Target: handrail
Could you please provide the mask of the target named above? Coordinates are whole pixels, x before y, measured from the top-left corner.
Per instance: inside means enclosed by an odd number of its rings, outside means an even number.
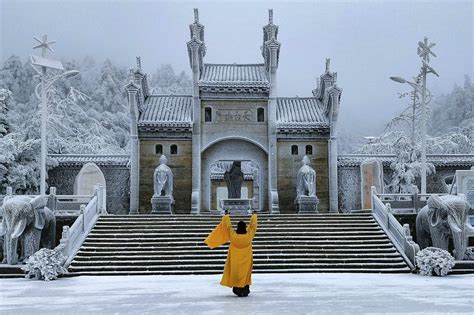
[[[371,189],[372,201],[372,213],[374,218],[392,242],[404,259],[410,269],[415,270],[416,268],[415,258],[417,253],[420,249],[419,245],[414,242],[410,232],[409,225],[407,224],[401,225],[391,212],[391,208],[390,204],[384,205],[382,201],[377,194],[376,188],[372,185]]]
[[[65,210],[70,213],[78,213],[80,209],[80,205],[89,203],[94,196],[95,195],[56,195],[56,187],[50,187],[50,191],[47,206],[51,211],[56,212]],[[6,195],[0,195],[0,210],[1,208],[1,203],[6,196],[13,196],[12,187],[7,187]],[[25,196],[34,197],[37,195],[26,195]]]
[[[87,205],[83,204],[80,207],[80,214],[71,227],[67,226],[63,226],[62,237],[59,245],[55,248],[62,252],[67,258],[67,259],[64,265],[67,269],[77,252],[96,223],[100,215],[104,213],[103,197],[102,199],[104,187],[101,185],[96,185],[96,187],[93,198],[89,201]]]

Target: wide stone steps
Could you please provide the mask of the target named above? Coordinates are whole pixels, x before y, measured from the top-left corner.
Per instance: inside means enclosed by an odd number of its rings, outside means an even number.
[[[156,274],[214,274],[222,272],[227,254],[228,247],[224,246],[211,250],[202,242],[220,221],[220,217],[211,215],[196,216],[184,215],[169,216],[157,215],[139,215],[137,216],[104,216],[100,218],[74,259],[69,269],[72,275],[125,275]],[[254,272],[258,273],[281,272],[409,272],[409,269],[401,256],[370,214],[362,213],[347,215],[338,214],[292,215],[259,215],[257,234],[253,242]],[[249,216],[232,217],[234,226],[241,219],[248,222]]]

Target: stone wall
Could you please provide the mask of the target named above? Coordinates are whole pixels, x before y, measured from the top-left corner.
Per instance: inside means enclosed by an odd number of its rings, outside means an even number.
[[[128,214],[129,210],[129,185],[130,173],[128,168],[112,166],[99,166],[104,175],[106,182],[107,212],[114,214]],[[57,195],[72,195],[75,178],[82,167],[61,166],[61,165],[48,171],[48,185],[51,186],[57,187]]]
[[[212,143],[220,139],[231,138],[244,138],[249,139],[265,149],[268,145],[267,117],[267,101],[258,101],[224,100],[220,101],[214,100],[203,100],[201,103],[202,116],[201,129],[202,140],[201,144],[203,149],[208,147]],[[205,122],[205,108],[209,106],[212,110],[212,122]],[[264,122],[257,122],[257,108],[264,108]]]
[[[329,208],[329,192],[328,169],[328,148],[327,141],[321,140],[320,141],[299,139],[300,140],[287,140],[283,141],[279,140],[277,144],[278,164],[277,172],[278,174],[278,186],[280,213],[294,213],[296,209],[294,202],[296,195],[296,178],[298,170],[302,165],[301,161],[306,152],[305,151],[306,145],[313,145],[313,155],[308,155],[315,170],[317,178],[316,183],[316,194],[320,202],[318,208],[320,212],[328,212]],[[298,145],[298,155],[292,155],[291,145]]]
[[[140,194],[139,198],[140,202],[139,213],[151,213],[151,200],[154,190],[153,176],[155,169],[159,164],[159,159],[161,154],[155,154],[155,148],[157,144],[161,144],[163,149],[163,154],[167,157],[168,161],[167,165],[170,167],[174,175],[174,189],[173,194],[175,201],[175,212],[181,214],[190,212],[191,206],[192,176],[192,144],[191,140],[180,140],[140,139],[140,159],[139,163],[140,167]],[[171,145],[177,145],[177,154],[170,154],[170,149]]]

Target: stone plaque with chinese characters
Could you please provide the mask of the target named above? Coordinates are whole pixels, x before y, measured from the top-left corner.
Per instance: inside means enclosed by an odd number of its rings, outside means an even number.
[[[456,170],[456,177],[457,193],[460,194],[464,194],[466,198],[466,200],[469,204],[471,209],[474,209],[474,170]]]
[[[218,122],[227,123],[231,122],[234,123],[251,123],[255,121],[255,114],[253,110],[254,109],[246,108],[241,108],[237,109],[218,109],[217,112],[217,120]]]
[[[369,159],[362,162],[360,166],[361,174],[361,199],[362,209],[372,209],[371,187],[374,186],[377,190],[378,194],[383,192],[383,169],[380,161],[375,159]]]

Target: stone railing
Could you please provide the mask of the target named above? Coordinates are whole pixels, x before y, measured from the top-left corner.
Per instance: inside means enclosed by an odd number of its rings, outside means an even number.
[[[50,187],[50,192],[47,207],[54,212],[56,216],[67,215],[78,215],[80,210],[80,205],[87,204],[93,199],[94,195],[56,195],[56,187]],[[7,187],[6,195],[0,195],[0,216],[1,214],[1,204],[4,197],[13,195],[11,187]],[[101,198],[103,198],[104,189],[101,184],[97,193],[101,194]],[[106,209],[103,204],[101,206],[100,213],[105,213]],[[30,197],[35,197],[35,195],[26,195]]]
[[[69,226],[63,226],[62,236],[60,243],[56,248],[62,252],[67,258],[64,266],[68,267],[74,257],[102,213],[104,208],[102,195],[103,193],[103,188],[101,185],[97,185],[93,198],[89,201],[87,205],[83,204],[80,207],[80,214],[70,228]]]
[[[373,216],[383,230],[403,257],[406,262],[411,269],[414,270],[416,265],[415,260],[416,253],[420,250],[419,245],[414,242],[410,232],[409,225],[407,224],[401,225],[393,215],[391,212],[391,207],[389,202],[386,206],[378,196],[375,187],[372,187],[372,208]]]
[[[421,194],[417,193],[409,194],[404,193],[396,194],[387,194],[389,193],[380,194],[376,193],[376,196],[384,203],[390,203],[392,213],[417,213],[425,206],[428,199],[432,194]],[[445,194],[436,194],[439,195],[447,195]]]

